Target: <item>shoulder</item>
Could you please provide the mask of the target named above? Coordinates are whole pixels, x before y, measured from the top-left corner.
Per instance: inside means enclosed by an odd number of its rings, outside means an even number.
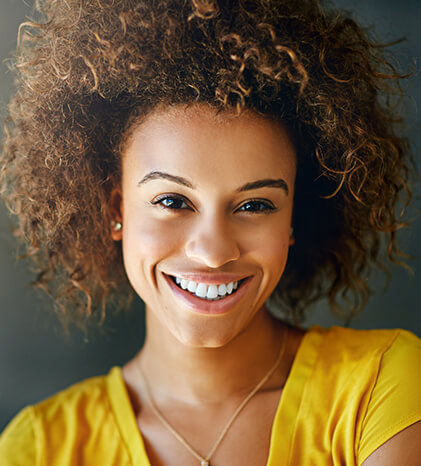
[[[41,402],[33,406],[34,415],[42,426],[44,433],[50,438],[55,437],[60,438],[60,429],[68,431],[69,428],[74,428],[82,423],[86,425],[97,424],[108,410],[109,405],[106,386],[106,376],[97,376],[79,382],[61,391]]]
[[[326,329],[318,328],[313,329],[318,347],[314,376],[322,379],[331,385],[331,390],[337,387],[337,394],[359,397],[361,411],[364,421],[363,428],[369,423],[373,413],[388,406],[390,410],[396,403],[400,404],[399,397],[405,397],[405,402],[420,411],[421,407],[421,398],[419,394],[421,390],[421,339],[411,332],[402,329],[380,330],[359,330],[337,327]],[[392,418],[387,417],[387,425],[391,424]]]
[[[41,464],[40,459],[47,447],[49,451],[59,451],[65,448],[66,439],[73,438],[73,442],[78,442],[86,432],[96,431],[110,414],[106,385],[106,375],[87,379],[73,385],[63,390],[35,405],[26,407],[15,416],[0,436],[0,456],[5,465]]]
[[[398,378],[412,376],[407,371],[409,365],[419,364],[421,355],[421,339],[414,334],[406,330],[400,329],[370,330],[357,330],[335,326],[328,329],[316,326],[309,331],[310,337],[313,341],[313,345],[317,346],[318,356],[317,365],[322,366],[337,366],[341,368],[340,372],[348,373],[356,367],[360,370],[366,367],[372,371],[371,375],[376,378],[381,373],[390,372],[395,373]]]
[[[28,406],[19,412],[12,420],[0,436],[0,457],[6,466],[18,465],[24,465],[28,464],[35,465],[39,464],[39,452],[37,446],[38,443],[37,434],[36,422],[32,406]]]
[[[362,330],[338,326],[334,326],[326,328],[315,325],[307,333],[314,334],[319,336],[324,346],[334,347],[342,351],[352,350],[356,349],[358,354],[363,354],[365,349],[369,348],[376,350],[383,351],[393,343],[400,334],[411,335],[415,340],[419,338],[412,333],[402,329],[384,329]],[[359,347],[364,351],[358,351]]]
[[[35,405],[34,408],[39,416],[47,415],[55,415],[58,413],[68,414],[82,407],[88,409],[90,405],[103,402],[106,395],[106,376],[97,376],[83,380],[72,385]]]
[[[370,395],[370,399],[364,414],[358,451],[358,456],[361,462],[379,447],[394,436],[421,420],[421,339],[410,332],[401,329],[389,346],[383,353],[378,365],[376,377]]]
[[[331,453],[344,459],[343,464],[362,464],[367,457],[389,439],[421,419],[421,340],[414,334],[403,329],[380,330],[357,330],[339,327],[326,329],[316,326],[307,333],[305,340],[303,364],[311,364],[311,371],[307,388],[303,401],[304,420],[311,418],[315,425],[325,425],[325,435],[329,436]]]

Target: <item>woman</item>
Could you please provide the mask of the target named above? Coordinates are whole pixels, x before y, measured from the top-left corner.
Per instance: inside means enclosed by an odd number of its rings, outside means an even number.
[[[407,184],[409,166],[405,141],[395,134],[395,113],[382,96],[393,93],[398,76],[355,22],[323,9],[315,1],[227,2],[164,0],[158,2],[53,0],[39,4],[46,21],[23,28],[16,65],[22,83],[10,106],[9,134],[4,144],[2,182],[6,200],[20,219],[18,234],[29,243],[28,252],[38,265],[38,283],[53,296],[62,316],[75,309],[80,319],[103,310],[112,297],[120,304],[127,300],[129,286],[146,302],[146,342],[137,356],[121,368],[113,368],[107,376],[88,379],[18,414],[0,438],[1,464],[100,465],[282,465],[416,465],[421,459],[420,339],[406,330],[358,331],[337,327],[303,329],[274,318],[264,304],[270,296],[297,325],[310,302],[327,296],[333,311],[349,300],[351,313],[360,310],[370,294],[365,275],[379,260],[381,238],[386,235],[389,259],[396,262],[399,256],[395,234],[404,224],[394,210],[403,193],[410,194]]]

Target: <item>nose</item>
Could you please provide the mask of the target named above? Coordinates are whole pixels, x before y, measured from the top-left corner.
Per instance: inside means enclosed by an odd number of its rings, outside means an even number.
[[[216,216],[211,216],[206,220],[199,221],[193,228],[186,243],[185,249],[187,257],[203,264],[210,268],[218,268],[229,262],[237,260],[240,255],[240,249],[231,225],[226,221]]]

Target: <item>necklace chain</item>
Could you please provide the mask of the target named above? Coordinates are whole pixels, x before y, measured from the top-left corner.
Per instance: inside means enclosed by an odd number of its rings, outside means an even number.
[[[146,394],[149,400],[152,411],[161,422],[188,451],[196,458],[200,461],[201,466],[210,466],[210,459],[222,441],[229,429],[245,406],[258,391],[269,379],[274,373],[281,361],[285,351],[286,345],[286,338],[287,334],[283,326],[282,341],[281,348],[278,356],[275,362],[269,370],[248,395],[247,395],[234,412],[221,432],[209,453],[204,457],[194,450],[189,443],[185,440],[183,436],[174,429],[165,418],[156,405],[150,392],[148,384],[140,363],[136,364],[136,366],[144,382]]]

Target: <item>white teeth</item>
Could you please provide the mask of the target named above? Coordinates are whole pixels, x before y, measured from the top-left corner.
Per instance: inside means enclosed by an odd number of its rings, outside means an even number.
[[[206,298],[211,299],[217,298],[218,296],[218,287],[215,285],[209,285],[207,293]]]
[[[195,291],[196,296],[203,298],[207,297],[207,287],[205,284],[201,283],[199,283]]]
[[[188,284],[187,290],[193,293],[195,292],[197,287],[197,283],[192,281],[189,281]]]
[[[238,288],[238,281],[226,284],[214,285],[208,285],[204,283],[199,283],[178,277],[174,277],[177,285],[183,289],[188,291],[194,294],[198,297],[203,299],[214,300],[222,299],[227,295],[229,295]]]

